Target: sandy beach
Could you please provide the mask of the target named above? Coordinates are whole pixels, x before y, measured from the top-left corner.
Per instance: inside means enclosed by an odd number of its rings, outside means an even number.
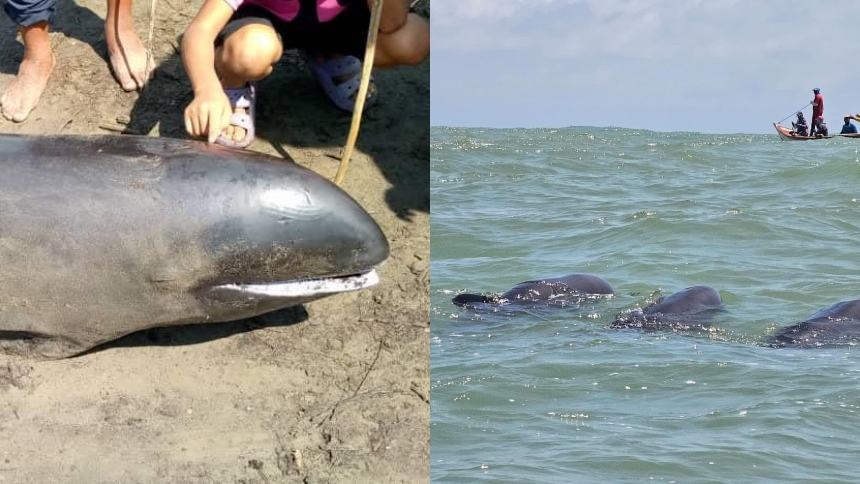
[[[429,60],[420,66],[375,72],[380,103],[367,113],[344,187],[377,221],[391,242],[391,257],[379,270],[381,283],[373,289],[326,298],[306,305],[244,321],[149,330],[136,333],[75,358],[40,362],[0,354],[0,482],[216,482],[220,483],[321,482],[427,482],[429,473],[429,117]],[[17,124],[0,119],[0,132],[38,134],[132,134],[185,138],[181,112],[191,99],[191,90],[180,59],[177,39],[202,3],[163,0],[157,4],[152,48],[156,67],[151,81],[142,92],[124,93],[109,73],[103,29],[105,1],[60,2],[51,37],[58,63],[40,103],[27,121]],[[286,158],[332,179],[349,127],[351,117],[332,106],[294,51],[287,53],[271,77],[261,83],[257,107],[257,138],[250,149]],[[5,89],[14,76],[23,51],[12,23],[3,15],[0,30],[0,89]],[[135,2],[137,31],[146,44],[151,4]],[[421,1],[417,10],[429,18],[429,2]]]

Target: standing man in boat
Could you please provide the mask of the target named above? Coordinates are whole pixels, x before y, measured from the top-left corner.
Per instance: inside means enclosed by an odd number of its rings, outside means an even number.
[[[820,93],[820,88],[816,86],[813,90],[814,94],[814,98],[810,103],[813,107],[810,131],[810,136],[814,136],[818,132],[823,131],[819,128],[819,124],[823,122],[823,110],[824,108],[823,97]]]

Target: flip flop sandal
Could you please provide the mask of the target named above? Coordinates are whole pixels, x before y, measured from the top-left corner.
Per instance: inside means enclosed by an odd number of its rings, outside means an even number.
[[[256,89],[253,84],[249,83],[245,87],[239,88],[225,88],[225,92],[234,111],[230,118],[230,125],[241,128],[246,129],[246,134],[241,140],[236,141],[226,137],[221,133],[215,143],[232,148],[245,148],[251,144],[255,137],[255,132],[254,117],[256,97]],[[245,109],[245,113],[240,113],[234,112],[238,108]]]
[[[362,61],[353,56],[346,56],[338,58],[318,60],[307,51],[303,51],[301,55],[312,72],[325,93],[338,108],[351,113],[355,106],[355,102],[352,98],[359,89],[362,69]],[[365,108],[372,106],[377,98],[375,89],[370,91],[365,102]],[[337,83],[335,79],[349,76],[347,80]],[[374,78],[371,77],[371,84]]]

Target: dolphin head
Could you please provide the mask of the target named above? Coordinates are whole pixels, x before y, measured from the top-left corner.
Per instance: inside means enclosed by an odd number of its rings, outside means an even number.
[[[371,216],[346,193],[318,175],[296,164],[250,153],[227,150],[225,155],[207,159],[193,159],[169,166],[170,192],[186,202],[185,209],[191,212],[208,270],[194,285],[192,293],[207,306],[210,319],[224,320],[243,317],[310,301],[327,295],[370,287],[379,281],[374,269],[390,255],[386,237]]]
[[[183,140],[142,136],[47,136],[1,135],[0,148],[0,337],[37,342],[23,346],[41,355],[68,356],[129,333],[147,328],[192,323],[227,321],[251,317],[332,294],[371,286],[377,281],[375,268],[389,256],[387,239],[369,214],[344,192],[314,173],[284,159]]]

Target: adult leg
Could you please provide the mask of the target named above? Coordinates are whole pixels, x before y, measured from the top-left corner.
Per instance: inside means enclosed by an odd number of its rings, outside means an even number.
[[[110,63],[115,77],[124,90],[131,91],[142,88],[148,79],[146,70],[148,54],[141,42],[134,28],[132,13],[132,0],[107,0],[107,14],[105,22],[105,35]]]
[[[20,65],[16,76],[0,98],[0,109],[5,118],[19,123],[25,120],[38,103],[53,70],[55,63],[49,36],[49,24],[54,12],[55,0],[9,0],[4,6],[5,11],[18,26],[24,46],[24,57]]]

